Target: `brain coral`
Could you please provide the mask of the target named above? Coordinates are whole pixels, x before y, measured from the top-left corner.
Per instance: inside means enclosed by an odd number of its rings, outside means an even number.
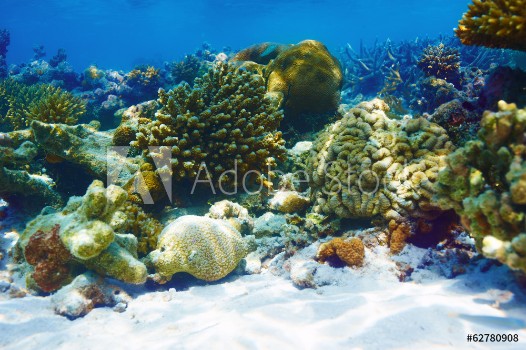
[[[170,280],[173,275],[178,272],[187,272],[200,279],[208,281],[213,281],[223,278],[237,266],[241,259],[247,255],[251,248],[248,240],[250,236],[244,239],[237,230],[225,221],[199,216],[187,215],[179,218],[166,227],[159,236],[157,249],[149,254],[147,264],[153,266],[156,273],[153,278],[161,283]]]
[[[131,235],[122,235],[114,233],[126,222],[126,215],[120,211],[127,197],[126,193],[122,188],[112,185],[105,189],[101,181],[96,180],[89,187],[84,197],[72,197],[62,211],[54,213],[40,215],[28,224],[19,241],[19,247],[28,255],[28,248],[34,252],[30,256],[36,255],[30,243],[35,240],[34,235],[41,235],[41,232],[52,232],[56,226],[60,227],[59,234],[61,242],[75,261],[104,275],[110,276],[128,283],[143,283],[146,278],[146,267],[137,258],[137,239]],[[42,244],[41,249],[46,249]]]
[[[282,118],[282,114],[272,100],[266,98],[264,82],[261,76],[234,68],[221,62],[201,78],[196,79],[193,89],[186,83],[181,84],[168,92],[160,89],[158,101],[162,107],[156,112],[156,119],[146,124],[139,125],[137,139],[130,144],[143,150],[148,157],[148,146],[158,146],[169,151],[173,157],[171,161],[174,180],[193,179],[203,170],[203,162],[213,182],[217,182],[221,174],[227,170],[236,170],[241,177],[249,170],[265,171],[267,167],[275,164],[276,160],[285,160],[285,150],[281,132],[276,131]],[[221,179],[224,184],[234,182],[232,176]],[[203,172],[199,178],[205,178],[207,172]]]
[[[463,16],[459,23],[458,27],[455,31],[457,36],[461,39],[462,43],[468,45],[480,45],[488,47],[507,48],[526,51],[526,0],[473,0],[473,3],[469,5],[469,9]]]
[[[477,247],[485,256],[497,259],[513,268],[526,271],[526,215],[526,147],[525,143],[526,121],[526,109],[517,109],[516,105],[499,101],[499,112],[484,112],[477,140],[470,141],[447,157],[447,167],[440,172],[438,178],[439,204],[445,209],[453,208],[461,217],[462,222],[475,239]]]
[[[5,119],[10,125],[12,129],[17,130],[25,128],[29,126],[32,120],[36,120],[47,123],[54,123],[75,124],[80,116],[84,114],[86,110],[85,104],[80,98],[73,96],[70,92],[64,91],[60,88],[45,84],[28,86],[16,82],[13,80],[9,79],[0,83],[0,114],[5,115]]]
[[[345,218],[380,216],[388,220],[399,220],[410,217],[433,217],[437,208],[430,201],[435,192],[434,185],[439,171],[445,164],[445,158],[453,147],[444,129],[422,118],[399,121],[390,119],[384,114],[389,109],[382,100],[373,100],[348,111],[342,119],[331,125],[319,134],[312,147],[310,156],[307,160],[307,169],[315,203],[315,210]]]

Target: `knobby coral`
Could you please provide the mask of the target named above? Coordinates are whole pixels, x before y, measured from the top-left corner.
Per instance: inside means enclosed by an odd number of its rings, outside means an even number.
[[[447,47],[441,42],[438,46],[429,46],[424,50],[420,59],[418,65],[424,72],[428,76],[433,76],[439,79],[443,79],[456,86],[460,86],[461,75],[460,72],[460,56],[458,50]]]
[[[382,100],[374,100],[368,103],[363,103],[348,111],[343,118],[328,127],[318,135],[311,150],[311,154],[307,161],[307,170],[317,211],[346,218],[379,216],[389,220],[394,219],[398,221],[411,217],[434,217],[438,208],[431,201],[435,192],[434,185],[439,171],[445,164],[445,157],[449,154],[453,147],[444,129],[422,118],[401,121],[389,119],[385,113],[389,108]]]
[[[253,235],[243,238],[237,230],[226,221],[191,215],[187,215],[179,218],[166,227],[160,234],[157,248],[147,258],[147,265],[155,269],[154,279],[161,283],[169,281],[174,274],[180,272],[187,272],[200,279],[208,281],[213,281],[223,278],[237,266],[241,259],[245,257],[251,249],[253,244]]]
[[[453,209],[461,216],[462,222],[475,239],[477,247],[485,256],[497,259],[513,268],[526,271],[526,215],[526,151],[525,141],[526,123],[526,109],[518,109],[516,105],[499,101],[499,112],[486,111],[483,116],[477,140],[467,142],[465,146],[450,154],[447,160],[447,167],[439,173],[438,186],[439,196],[437,202],[445,209]]]
[[[495,48],[507,48],[526,51],[526,0],[473,0],[473,3],[469,5],[469,9],[463,16],[459,23],[458,27],[455,31],[457,36],[461,39],[462,43],[468,45],[480,45]]]
[[[281,133],[276,130],[282,118],[282,114],[272,100],[266,98],[264,82],[261,76],[238,70],[226,64],[220,63],[201,78],[196,79],[193,89],[186,82],[167,92],[160,89],[158,101],[162,107],[156,112],[156,119],[149,123],[140,125],[136,140],[130,144],[145,151],[145,156],[150,157],[148,146],[161,146],[160,151],[166,150],[172,155],[171,164],[174,180],[194,179],[199,175],[216,183],[225,171],[232,169],[236,176],[224,176],[222,183],[227,184],[235,182],[238,174],[243,176],[250,170],[265,172],[266,168],[276,164],[276,160],[284,160],[285,156],[284,140]]]

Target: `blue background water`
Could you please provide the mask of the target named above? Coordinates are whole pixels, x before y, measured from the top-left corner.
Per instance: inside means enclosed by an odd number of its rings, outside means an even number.
[[[192,53],[205,41],[218,49],[227,46],[240,49],[255,43],[267,41],[295,43],[305,39],[316,39],[322,41],[334,52],[347,43],[357,47],[362,39],[365,44],[373,44],[375,39],[401,40],[427,36],[434,37],[440,34],[451,35],[470,0],[346,0],[254,0],[240,1],[186,0],[180,1],[152,0],[0,0],[0,28],[8,28],[11,33],[11,43],[7,58],[9,63],[25,62],[33,56],[32,46],[44,44],[49,59],[61,47],[66,49],[69,62],[73,64],[76,70],[81,70],[92,63],[104,68],[129,69],[140,63],[158,63],[180,59],[186,53]]]

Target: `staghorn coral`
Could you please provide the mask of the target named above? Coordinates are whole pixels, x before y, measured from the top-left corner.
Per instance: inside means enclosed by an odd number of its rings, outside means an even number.
[[[438,209],[431,201],[435,191],[433,186],[440,168],[445,165],[445,157],[449,154],[453,147],[444,129],[422,118],[401,121],[389,119],[385,114],[388,109],[387,105],[381,100],[376,99],[368,103],[362,103],[356,108],[350,109],[342,119],[332,124],[317,136],[307,162],[307,169],[316,211],[345,218],[379,216],[389,220],[394,219],[399,221],[407,217],[434,217]]]
[[[12,130],[17,130],[25,128],[29,126],[32,120],[36,120],[47,123],[53,123],[76,124],[78,118],[84,114],[86,110],[85,105],[80,98],[74,97],[71,93],[50,85],[43,84],[39,85],[27,86],[8,79],[0,84],[0,112],[5,114],[5,119],[10,125]]]
[[[365,254],[364,245],[360,239],[356,237],[345,240],[341,238],[333,238],[331,241],[321,244],[317,252],[316,258],[321,263],[327,262],[332,266],[337,267],[343,264],[350,267],[353,266],[362,266]]]
[[[525,143],[526,121],[526,109],[518,109],[516,105],[499,101],[499,112],[484,111],[477,140],[467,142],[465,146],[450,154],[447,159],[447,167],[439,173],[437,202],[443,209],[453,209],[460,215],[462,223],[475,239],[478,250],[488,257],[497,259],[515,269],[520,269],[526,272],[526,235],[525,231],[526,179],[526,148]]]
[[[217,183],[221,174],[227,170],[233,170],[242,176],[250,170],[264,171],[267,167],[275,165],[276,160],[284,160],[285,150],[281,132],[276,131],[282,118],[282,114],[272,102],[265,97],[265,89],[262,77],[245,71],[238,71],[226,64],[219,63],[200,79],[196,79],[193,90],[188,84],[183,83],[168,92],[160,89],[158,101],[162,107],[156,112],[156,119],[147,124],[140,125],[136,140],[130,144],[145,151],[145,156],[149,157],[148,146],[162,146],[161,150],[168,150],[172,156],[171,162],[174,180],[193,179],[203,171],[201,178],[209,175],[212,182]],[[235,183],[236,177],[226,176],[222,179],[222,184]],[[204,169],[202,163],[206,165]]]
[[[456,34],[465,45],[480,45],[493,48],[505,48],[526,51],[526,1],[522,0],[473,0],[473,3],[469,5],[469,9],[463,16],[455,30]]]
[[[241,259],[245,257],[252,248],[254,236],[243,238],[236,229],[225,221],[204,217],[188,215],[179,218],[166,227],[160,234],[157,249],[149,254],[146,261],[147,265],[155,269],[154,280],[160,283],[168,282],[174,274],[180,272],[187,272],[200,279],[207,281],[219,280],[235,269]]]
[[[429,46],[424,50],[418,63],[418,65],[424,72],[428,76],[433,76],[439,79],[443,79],[457,87],[460,86],[461,81],[460,64],[460,56],[458,51],[454,48],[447,47],[441,42],[438,46]]]
[[[30,237],[24,252],[25,259],[30,264],[34,266],[34,272],[28,277],[34,280],[40,289],[45,292],[51,292],[56,290],[68,282],[71,278],[70,272],[67,264],[73,258],[62,242],[59,235],[60,225],[56,224],[49,232],[38,231]]]
[[[54,213],[40,215],[28,224],[17,244],[26,257],[45,253],[45,251],[35,252],[30,243],[35,235],[40,235],[40,232],[47,232],[59,225],[60,229],[59,234],[61,241],[71,256],[75,263],[83,265],[103,275],[112,277],[128,283],[143,283],[146,278],[146,267],[137,258],[137,239],[131,235],[115,234],[116,230],[123,226],[126,220],[126,216],[121,210],[123,205],[127,198],[126,192],[122,188],[112,185],[105,188],[101,181],[96,180],[91,184],[83,197],[72,197],[62,211]],[[29,247],[31,254],[26,254]],[[40,245],[40,249],[48,249]]]

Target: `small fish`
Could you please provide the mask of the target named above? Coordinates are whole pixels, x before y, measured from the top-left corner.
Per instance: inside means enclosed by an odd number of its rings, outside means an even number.
[[[458,313],[452,313],[448,315],[451,317],[457,317],[461,319],[482,325],[493,328],[505,329],[514,330],[519,329],[526,328],[526,322],[521,319],[510,317],[491,316],[483,315],[473,315]]]

